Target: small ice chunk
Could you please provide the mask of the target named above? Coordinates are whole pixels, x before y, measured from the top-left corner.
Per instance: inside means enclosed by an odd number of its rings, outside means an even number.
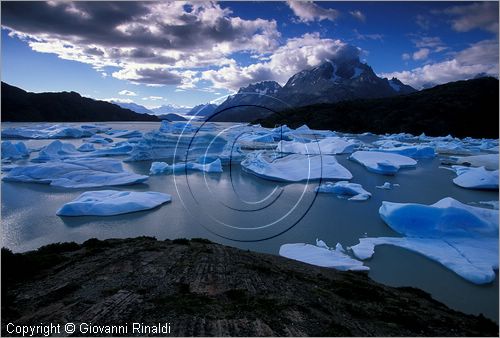
[[[102,190],[100,191],[89,191],[82,193],[79,197],[72,201],[63,205],[56,213],[60,216],[83,216],[87,215],[100,216],[106,216],[122,214],[151,209],[160,205],[171,201],[171,196],[167,194],[156,192],[140,192],[128,191]]]
[[[380,174],[389,174],[389,175],[397,173],[401,168],[408,168],[415,167],[417,163],[415,160],[409,157],[397,154],[388,153],[376,151],[357,151],[348,158],[365,166],[369,171]]]
[[[452,180],[457,185],[464,188],[473,189],[479,189],[498,190],[499,186],[499,170],[491,171],[486,170],[484,167],[480,167],[476,168],[460,166],[452,166],[452,168],[458,176]]]
[[[388,190],[392,189],[391,183],[389,182],[385,182],[384,184],[380,186],[376,186],[376,188],[380,189],[384,189]]]
[[[478,202],[479,204],[488,205],[492,207],[493,209],[498,210],[499,208],[499,201],[497,200],[493,200],[495,201],[482,201]]]
[[[322,241],[325,246],[317,246],[309,244],[301,243],[285,244],[280,247],[279,255],[287,258],[303,262],[309,264],[324,267],[333,268],[344,271],[350,270],[351,271],[365,271],[369,270],[369,267],[363,265],[361,261],[352,258],[345,253],[341,245],[337,245],[335,249],[332,250]]]
[[[310,155],[294,154],[279,158],[273,159],[261,152],[253,152],[248,154],[244,161],[240,163],[244,170],[257,176],[267,179],[279,181],[296,182],[308,180],[324,179],[347,180],[352,179],[352,174],[344,167],[338,163],[334,156],[324,155]]]
[[[371,193],[363,189],[362,185],[355,183],[351,183],[347,181],[340,181],[335,183],[331,182],[327,182],[321,185],[314,190],[321,193],[332,193],[336,194],[340,197],[349,197],[348,200],[353,201],[363,201],[368,199],[371,197]]]

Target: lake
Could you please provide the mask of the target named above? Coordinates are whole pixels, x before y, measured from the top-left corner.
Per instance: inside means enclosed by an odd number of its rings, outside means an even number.
[[[361,237],[399,236],[382,221],[377,211],[383,201],[432,204],[445,197],[451,197],[463,203],[498,200],[498,192],[463,189],[453,184],[454,172],[440,168],[440,156],[430,159],[419,159],[416,169],[399,171],[395,176],[378,175],[367,171],[363,166],[348,159],[348,155],[337,155],[337,160],[353,174],[352,182],[359,183],[373,195],[368,201],[356,202],[338,198],[333,194],[317,194],[313,191],[319,182],[297,183],[282,183],[262,179],[243,171],[237,162],[225,167],[223,173],[190,172],[186,174],[151,176],[145,184],[95,189],[64,189],[41,184],[2,182],[2,244],[16,252],[31,250],[50,243],[72,241],[81,242],[94,237],[99,239],[150,236],[165,239],[202,237],[223,244],[265,253],[278,254],[281,244],[302,242],[314,244],[317,237],[332,246],[339,242],[345,247],[355,245]],[[369,276],[375,280],[391,286],[413,286],[427,291],[436,299],[457,310],[475,314],[482,313],[493,320],[498,321],[498,270],[494,282],[486,285],[476,285],[468,282],[439,264],[420,255],[392,246],[377,247],[374,257],[364,263],[370,267]],[[55,212],[64,204],[74,199],[84,191],[105,189],[164,192],[172,195],[172,202],[151,210],[116,216],[102,217],[58,217]],[[160,128],[160,123],[146,122],[111,122],[104,124],[115,129],[126,129],[146,131]],[[140,174],[148,175],[151,161],[124,162],[124,169]],[[30,148],[39,148],[54,140],[21,140]],[[398,183],[398,187],[388,190],[376,189],[385,182]],[[368,143],[379,138],[375,135],[358,135],[358,139]],[[28,125],[21,123],[2,123],[2,128]],[[80,146],[82,139],[64,139],[63,141]],[[219,122],[219,129],[228,126]],[[30,161],[19,161],[15,164],[27,163]]]

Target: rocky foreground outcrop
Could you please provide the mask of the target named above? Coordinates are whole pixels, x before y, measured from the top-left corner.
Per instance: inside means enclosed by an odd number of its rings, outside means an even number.
[[[320,268],[276,256],[251,252],[195,239],[191,240],[158,241],[153,238],[140,237],[134,239],[90,240],[80,245],[74,243],[54,244],[29,253],[15,254],[2,249],[2,335],[8,336],[6,324],[30,325],[73,322],[77,327],[81,323],[90,323],[94,326],[118,325],[170,323],[171,336],[358,336],[498,336],[498,326],[482,316],[466,315],[448,308],[418,289],[389,287],[376,283],[363,274]],[[77,330],[74,335],[79,336],[88,335]],[[126,335],[134,335],[130,327]]]

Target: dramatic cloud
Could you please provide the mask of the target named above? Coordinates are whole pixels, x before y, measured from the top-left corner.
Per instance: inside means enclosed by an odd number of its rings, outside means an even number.
[[[123,90],[118,93],[119,95],[130,96],[137,96],[137,94],[135,92],[127,90]]]
[[[288,3],[289,6],[301,22],[309,22],[327,20],[334,21],[339,16],[339,12],[334,9],[326,9],[312,2],[304,1],[297,1],[289,0]]]
[[[353,10],[355,11],[351,11],[348,13],[355,18],[362,22],[364,22],[366,21],[366,17],[365,14],[358,10]]]
[[[413,53],[413,59],[417,61],[423,60],[427,59],[428,55],[429,55],[430,51],[428,48],[422,48],[417,51]]]
[[[484,74],[497,77],[499,72],[498,61],[499,54],[498,53],[499,46],[497,40],[485,40],[474,44],[473,43],[470,47],[455,54],[452,59],[438,63],[428,64],[422,67],[419,67],[409,71],[405,71],[381,74],[381,76],[390,78],[396,77],[402,81],[416,88],[421,88],[427,85],[434,85],[454,81],[472,78],[479,74]]]
[[[289,39],[286,44],[278,48],[269,58],[269,60],[244,67],[233,65],[216,70],[211,70],[203,72],[203,79],[211,81],[216,88],[226,88],[234,91],[253,82],[268,80],[274,80],[283,84],[293,75],[301,70],[313,67],[328,59],[334,60],[345,59],[350,60],[359,58],[360,50],[339,40],[327,39],[321,38],[317,32],[312,34],[306,34],[298,38]]]
[[[229,65],[234,61],[228,57],[235,52],[246,52],[259,54],[271,52],[277,48],[280,35],[273,20],[245,20],[232,14],[230,10],[215,3],[196,2],[191,4],[182,2],[74,2],[48,1],[50,2],[2,2],[2,25],[9,30],[11,35],[16,36],[26,41],[34,51],[57,54],[60,58],[87,63],[100,70],[108,66],[119,67],[113,76],[138,83],[157,85],[176,84],[184,84],[180,74],[170,70],[177,68],[194,68]]]
[[[466,5],[459,5],[448,8],[443,11],[446,14],[452,17],[452,28],[459,32],[467,32],[476,29],[481,29],[498,34],[499,22],[499,6],[497,1],[482,1]]]

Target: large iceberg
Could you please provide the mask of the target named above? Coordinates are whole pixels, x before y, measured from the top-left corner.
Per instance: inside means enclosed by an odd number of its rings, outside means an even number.
[[[106,133],[106,134],[116,138],[128,138],[126,139],[139,138],[143,136],[143,135],[140,131],[134,130],[111,130],[107,132]]]
[[[183,163],[175,163],[170,165],[164,162],[153,162],[150,169],[150,175],[171,174],[182,172],[189,170],[194,170],[213,173],[219,173],[223,172],[221,160],[218,158],[210,163],[197,163],[193,162]]]
[[[199,132],[196,134],[179,134],[154,131],[145,134],[139,143],[137,143],[125,161],[139,161],[165,159],[175,158],[185,160],[192,160],[204,155],[209,156],[216,156],[223,152],[227,142],[224,136],[212,133],[204,132]]]
[[[402,155],[413,158],[435,158],[435,151],[433,147],[424,145],[406,145],[404,146],[400,146],[385,148],[384,147],[376,150],[376,151]]]
[[[317,154],[332,155],[337,154],[352,153],[358,145],[358,143],[352,140],[348,140],[338,137],[327,137],[316,142],[308,142],[308,143],[293,141],[280,141],[276,149],[281,152],[287,153],[308,154],[314,155]]]
[[[64,143],[59,140],[55,140],[40,150],[38,157],[32,159],[32,162],[44,162],[69,159],[87,158],[98,157],[128,155],[135,147],[127,142],[118,143],[108,147],[104,147],[96,150],[93,147],[85,147],[82,151],[81,147],[77,149],[72,143]],[[93,152],[89,149],[94,149]],[[92,144],[84,143],[90,145]]]
[[[267,155],[263,152],[253,152],[248,154],[246,158],[241,163],[243,170],[263,178],[272,180],[294,182],[309,180],[323,179],[344,180],[350,180],[353,176],[347,169],[338,163],[334,156],[324,155],[310,155],[294,154],[283,157],[273,158]]]
[[[171,201],[171,196],[167,194],[156,192],[139,192],[127,191],[103,190],[101,191],[89,191],[82,193],[79,197],[72,201],[63,205],[56,213],[60,216],[83,216],[87,215],[100,216],[106,216],[122,214],[151,209],[160,205]]]
[[[81,128],[58,124],[53,125],[42,125],[34,127],[17,127],[4,129],[1,133],[2,138],[31,139],[49,139],[72,138],[76,138],[89,137],[96,133],[99,129],[91,128]]]
[[[499,170],[490,171],[482,167],[475,168],[462,166],[452,166],[453,170],[457,173],[457,177],[452,180],[457,185],[464,188],[473,189],[477,189],[498,190],[499,186]]]
[[[30,152],[26,146],[23,142],[13,143],[9,141],[5,141],[1,143],[1,155],[2,161],[7,160],[16,160],[24,158],[29,157]]]
[[[316,245],[301,243],[285,244],[280,247],[279,255],[287,258],[322,267],[333,268],[344,271],[365,271],[369,270],[369,267],[363,265],[361,261],[354,259],[347,255],[341,245],[337,244],[336,248],[329,248],[322,240],[318,240]]]
[[[456,164],[470,165],[475,167],[479,167],[483,166],[488,170],[499,170],[499,157],[498,153],[496,154],[488,154],[468,156],[458,157],[455,158]]]
[[[498,210],[487,209],[470,206],[450,198],[445,198],[430,206],[420,204],[383,202],[379,211],[380,215],[389,227],[407,237],[399,238],[390,237],[370,238],[361,238],[360,243],[350,248],[358,259],[369,259],[374,253],[374,246],[385,244],[401,247],[421,254],[442,264],[467,280],[477,284],[482,284],[490,282],[495,279],[494,269],[498,269]]]
[[[47,184],[54,186],[70,188],[82,188],[108,186],[128,185],[132,184],[145,182],[149,176],[135,174],[124,170],[120,161],[105,159],[87,158],[89,159],[74,159],[14,167],[2,180],[13,182],[29,182]]]
[[[337,195],[342,198],[346,198],[351,201],[363,201],[368,199],[371,197],[371,193],[367,191],[359,184],[355,183],[351,183],[347,181],[340,181],[335,183],[331,182],[327,182],[315,188],[315,191],[322,193],[333,193]]]
[[[380,174],[394,174],[398,172],[401,168],[411,168],[416,166],[417,162],[413,159],[409,157],[397,154],[383,152],[377,151],[357,151],[348,158],[365,166],[369,171]]]

